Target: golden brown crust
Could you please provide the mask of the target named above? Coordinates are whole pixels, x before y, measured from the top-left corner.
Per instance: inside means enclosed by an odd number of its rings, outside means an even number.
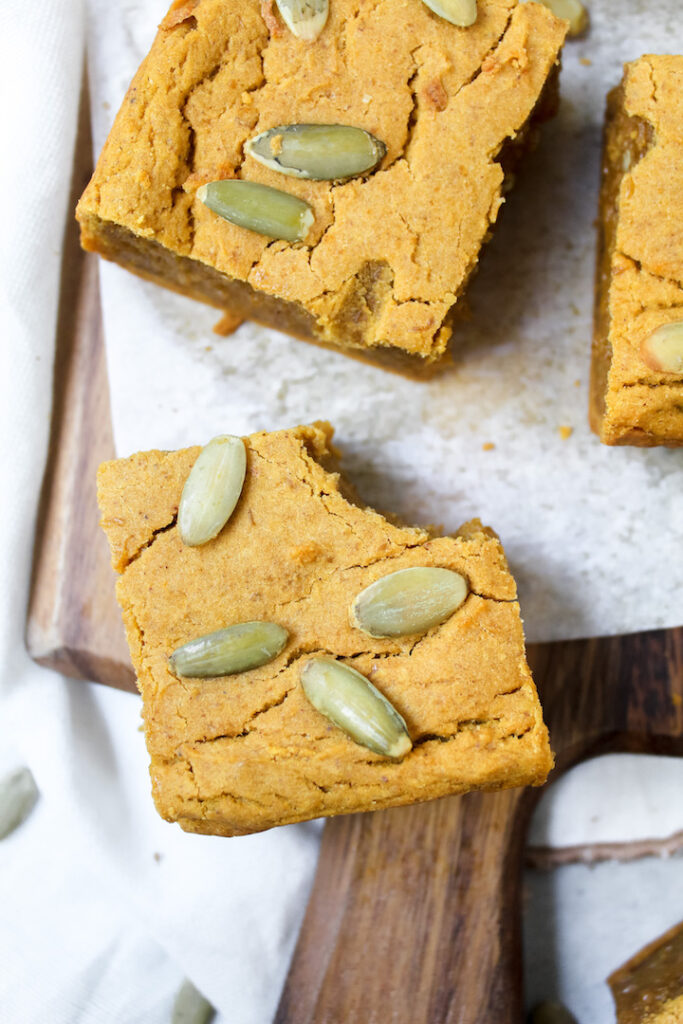
[[[182,486],[199,449],[144,453],[100,467],[99,500],[115,567],[121,572],[117,592],[142,695],[155,802],[162,815],[189,830],[232,836],[304,819],[406,803],[469,790],[543,783],[552,764],[547,732],[527,664],[515,588],[498,537],[475,520],[453,537],[433,537],[427,531],[393,524],[373,510],[352,503],[343,495],[341,481],[322,464],[335,457],[328,424],[247,437],[248,469],[238,509],[217,539],[197,549],[183,546],[174,523]],[[358,746],[314,710],[304,697],[298,677],[303,663],[315,651],[348,659],[389,697],[406,719],[415,747],[401,763],[392,763]],[[471,596],[447,622],[419,638],[375,641],[349,625],[348,606],[359,591],[385,573],[413,565],[438,565],[458,570],[470,580]],[[178,679],[169,672],[168,655],[183,642],[228,624],[255,619],[277,621],[291,633],[287,646],[274,663],[236,677],[202,680]]]
[[[172,8],[131,86],[78,210],[84,245],[175,288],[211,302],[217,299],[180,264],[165,263],[149,247],[154,241],[179,260],[192,261],[198,277],[215,270],[234,287],[217,298],[222,307],[244,316],[239,286],[285,306],[285,327],[293,316],[316,341],[337,346],[395,350],[418,363],[443,359],[451,329],[446,320],[474,267],[502,201],[503,172],[497,159],[506,142],[522,132],[555,68],[566,27],[543,6],[507,0],[480,0],[477,24],[464,31],[436,17],[418,0],[334,0],[326,29],[313,45],[273,31],[273,11],[258,0],[202,0]],[[244,143],[259,130],[294,121],[341,122],[361,125],[387,143],[387,154],[378,172],[341,184],[285,178],[244,155]],[[241,176],[296,193],[312,205],[316,218],[305,244],[292,246],[245,231],[218,218],[195,197],[203,181]]]
[[[618,1024],[680,1024],[683,1019],[683,923],[676,926],[646,946],[607,979],[616,1004]]]
[[[600,236],[596,281],[595,323],[591,377],[590,418],[592,426],[605,444],[660,445],[683,445],[683,374],[658,373],[643,361],[639,346],[660,325],[683,319],[683,56],[645,56],[626,66],[622,85],[609,95],[606,118],[600,217]]]

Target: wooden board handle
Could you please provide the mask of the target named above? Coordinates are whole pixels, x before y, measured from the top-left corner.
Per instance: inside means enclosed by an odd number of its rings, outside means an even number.
[[[302,932],[276,1017],[277,1024],[320,1022],[327,1024],[407,1022],[421,1024],[455,1022],[517,1024],[521,1011],[521,974],[518,887],[509,883],[520,876],[521,846],[515,820],[521,794],[517,791],[446,799],[423,805],[335,819],[325,827],[318,871]]]
[[[333,820],[326,825],[313,891],[276,1017],[276,1024],[519,1024],[522,1018],[520,885],[523,844],[530,815],[540,790],[513,791],[446,799],[429,804]],[[529,651],[558,760],[554,776],[580,759],[613,749],[683,755],[683,629],[596,640],[540,645]]]

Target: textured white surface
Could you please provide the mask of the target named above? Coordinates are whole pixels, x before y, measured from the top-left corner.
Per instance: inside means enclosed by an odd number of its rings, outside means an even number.
[[[347,471],[365,500],[415,523],[442,523],[449,531],[475,515],[499,531],[518,582],[528,639],[533,641],[624,632],[683,623],[683,451],[610,449],[600,445],[587,426],[587,393],[601,123],[606,91],[620,79],[622,62],[648,51],[668,51],[681,29],[676,0],[601,0],[591,6],[592,27],[587,39],[566,46],[561,84],[563,98],[559,118],[544,128],[539,149],[528,157],[469,294],[473,318],[458,327],[457,366],[432,383],[412,382],[248,323],[227,340],[211,334],[216,312],[142,282],[113,266],[102,265],[103,300],[115,437],[119,455],[151,447],[170,448],[204,441],[219,432],[244,433],[326,418],[335,424]],[[150,43],[164,4],[158,0],[138,0],[119,5],[91,0],[90,48],[96,142],[101,145],[129,80]],[[559,426],[573,427],[572,436],[562,441]]]
[[[559,999],[573,1011],[579,1024],[608,1024],[615,1021],[614,1004],[606,978],[646,944],[683,920],[683,858],[677,856],[668,859],[652,858],[617,866],[610,862],[589,866],[576,864],[551,873],[526,871],[524,900],[526,909],[524,943],[526,1001],[529,1008],[544,1000]]]
[[[630,842],[637,833],[642,839],[662,839],[683,831],[683,763],[680,758],[653,756],[606,755],[577,765],[544,789],[534,814],[527,841],[534,846],[564,847],[598,843]],[[679,909],[683,918],[683,901]]]

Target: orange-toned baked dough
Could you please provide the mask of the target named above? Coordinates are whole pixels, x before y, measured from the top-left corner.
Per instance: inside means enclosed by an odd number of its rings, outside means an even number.
[[[474,268],[503,201],[503,179],[523,141],[529,120],[548,113],[559,53],[567,26],[541,4],[517,4],[517,0],[479,0],[477,22],[463,30],[434,15],[421,0],[331,0],[329,22],[316,42],[300,41],[281,25],[271,6],[258,0],[199,0],[174,4],[131,85],[78,210],[84,246],[148,278],[244,318],[255,319],[313,341],[423,372],[443,359],[451,332],[449,315]],[[246,140],[280,123],[346,123],[367,129],[387,145],[386,158],[374,173],[342,183],[300,180],[282,175],[243,155]],[[312,205],[316,220],[303,244],[274,241],[221,220],[195,197],[199,185],[237,176],[294,193]]]
[[[474,520],[453,536],[437,537],[421,529],[399,526],[344,496],[349,492],[329,466],[331,427],[319,425],[246,437],[248,464],[245,486],[235,513],[216,539],[200,547],[184,547],[175,524],[182,487],[200,449],[144,453],[102,465],[99,472],[99,502],[119,581],[116,587],[141,692],[155,803],[162,816],[190,831],[234,836],[308,818],[388,807],[462,792],[543,783],[552,764],[547,731],[526,660],[515,586],[497,535]],[[367,676],[404,716],[415,747],[401,762],[393,763],[356,744],[307,703],[300,682],[300,669],[314,652],[341,658]],[[348,605],[361,590],[383,575],[413,565],[443,566],[465,575],[471,591],[465,602],[447,621],[423,635],[391,640],[372,639],[349,624]],[[237,622],[266,619],[287,628],[290,640],[274,662],[240,675],[200,680],[175,677],[169,670],[168,655],[185,641]]]

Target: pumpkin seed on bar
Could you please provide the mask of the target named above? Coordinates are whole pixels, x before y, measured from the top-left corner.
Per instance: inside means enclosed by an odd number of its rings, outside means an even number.
[[[29,815],[38,799],[39,792],[30,769],[23,767],[3,777],[0,781],[0,839],[3,839],[17,829]]]
[[[540,0],[555,16],[569,22],[568,37],[574,38],[583,34],[588,27],[589,19],[588,12],[581,0]]]
[[[294,242],[303,241],[314,221],[314,214],[309,204],[295,196],[263,184],[237,179],[230,179],[203,184],[197,191],[197,196],[213,212],[236,225],[269,237]]]
[[[657,372],[683,374],[683,321],[678,321],[665,324],[659,327],[643,340],[640,351],[644,362]]]
[[[367,131],[356,127],[338,124],[292,124],[272,128],[261,133],[246,144],[246,152],[259,162],[275,171],[294,177],[318,180],[342,180],[361,174],[372,169],[379,163],[386,153],[386,146]]]
[[[174,1003],[171,1024],[210,1024],[214,1017],[216,1011],[212,1005],[193,984],[190,980],[186,979],[178,991]]]
[[[477,15],[477,0],[422,0],[426,5],[438,16],[459,27],[468,27],[476,21]]]
[[[191,469],[183,490],[178,511],[178,527],[181,539],[186,545],[195,546],[202,545],[217,536],[233,513],[242,491],[246,472],[246,450],[242,439],[229,435],[219,435],[203,448]]]
[[[460,574],[449,569],[434,567],[413,567],[397,571],[381,578],[363,590],[354,600],[350,609],[350,621],[353,626],[376,638],[396,637],[424,633],[432,627],[444,621],[464,602],[468,593],[468,584]]]
[[[320,35],[327,21],[329,10],[329,0],[276,0],[279,11],[285,23],[292,33],[299,38],[306,41],[312,41]]]
[[[346,664],[329,657],[318,657],[308,661],[302,669],[301,676],[302,685],[306,696],[313,706],[357,743],[381,755],[396,759],[404,757],[413,746],[404,720],[387,699],[360,673]]]
[[[169,659],[170,668],[175,675],[191,678],[202,678],[236,674],[260,667],[276,658],[286,644],[289,636],[288,631],[279,625],[265,621],[251,621],[227,627],[197,638],[176,649]]]

